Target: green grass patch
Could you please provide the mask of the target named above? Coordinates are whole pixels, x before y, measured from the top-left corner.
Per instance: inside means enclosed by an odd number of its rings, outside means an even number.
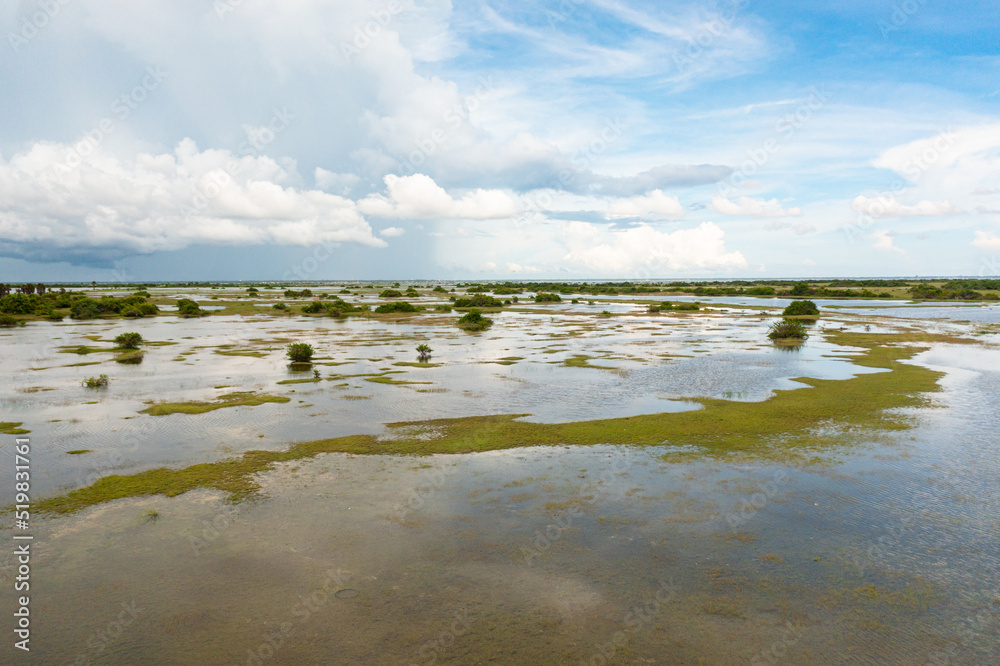
[[[88,449],[78,449],[76,450],[70,450],[66,452],[67,454],[72,455],[80,455],[92,452],[92,450]]]
[[[379,375],[365,378],[365,381],[376,383],[392,385],[402,385],[425,384],[431,384],[434,382],[423,382],[417,381],[397,380],[384,375]]]
[[[31,432],[30,430],[20,428],[23,422],[0,422],[0,433],[10,435],[18,435],[27,434]]]
[[[322,379],[318,377],[310,377],[312,378],[293,379],[281,380],[276,383],[280,385],[293,384],[310,383],[314,383],[322,381]]]
[[[211,402],[199,401],[154,403],[149,407],[139,411],[143,413],[158,416],[180,413],[185,414],[200,414],[223,408],[242,406],[255,406],[266,403],[286,403],[291,400],[287,397],[258,394],[254,392],[236,392],[220,396],[218,400]]]
[[[564,360],[561,364],[566,367],[579,367],[584,368],[607,369],[611,370],[616,369],[612,366],[595,365],[588,362],[595,357],[587,355],[576,355]]]

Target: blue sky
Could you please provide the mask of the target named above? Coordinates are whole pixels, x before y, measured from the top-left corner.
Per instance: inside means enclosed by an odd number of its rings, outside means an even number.
[[[0,281],[18,280],[667,278],[983,275],[1000,273],[1000,11],[994,2],[760,2],[682,3],[573,0],[525,4],[520,2],[187,0],[157,1],[96,0],[86,3],[11,2],[0,10],[0,224]]]

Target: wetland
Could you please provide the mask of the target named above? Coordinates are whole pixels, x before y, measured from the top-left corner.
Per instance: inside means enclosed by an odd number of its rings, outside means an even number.
[[[145,291],[87,290],[92,301],[132,298],[125,306],[66,303],[84,317],[30,313],[0,332],[2,449],[12,459],[15,436],[29,437],[32,445],[33,611],[38,658],[47,663],[679,663],[994,663],[1000,660],[1000,306],[943,284],[917,292],[890,285],[848,298],[835,285],[713,292],[662,288],[645,294],[604,286],[557,288],[553,285],[343,284],[280,286],[147,286]],[[814,298],[820,315],[800,321],[809,335],[792,343],[767,337],[793,299]],[[462,328],[461,298],[481,304],[492,325]],[[1,561],[6,584],[16,575],[16,559],[8,552]],[[290,345],[309,344],[309,360],[292,362]],[[142,345],[126,349],[115,344],[127,333],[141,334]],[[0,498],[9,510],[16,494],[5,483]],[[941,298],[928,305],[905,297]]]

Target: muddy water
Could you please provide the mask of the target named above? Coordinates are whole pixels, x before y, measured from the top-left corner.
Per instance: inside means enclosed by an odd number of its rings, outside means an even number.
[[[705,663],[998,663],[1000,654],[1000,495],[997,490],[1000,350],[937,345],[913,361],[947,372],[933,407],[914,411],[916,429],[827,453],[823,463],[804,468],[750,461],[675,461],[664,448],[558,447],[427,458],[328,455],[288,464],[262,477],[263,499],[233,507],[212,491],[115,502],[72,516],[35,521],[32,663],[328,663],[342,664]],[[53,439],[66,448],[92,448],[108,462],[130,469],[168,458],[179,463],[225,455],[217,441],[236,450],[314,436],[314,432],[359,432],[395,418],[513,411],[512,404],[546,418],[538,403],[585,401],[591,416],[606,415],[608,396],[656,392],[660,401],[701,394],[760,400],[800,375],[844,378],[863,370],[816,335],[795,353],[758,344],[766,322],[707,316],[665,321],[650,317],[604,320],[568,339],[559,317],[503,314],[502,325],[481,336],[458,336],[445,329],[356,322],[341,339],[358,341],[342,351],[316,332],[321,354],[350,364],[323,367],[324,376],[393,368],[433,385],[388,386],[350,379],[348,389],[333,389],[335,383],[276,385],[289,374],[276,350],[262,358],[221,356],[208,347],[309,329],[312,320],[234,320],[224,336],[215,321],[142,321],[147,339],[175,339],[179,345],[152,348],[143,364],[120,369],[111,364],[16,373],[3,398],[25,423],[40,454]],[[129,418],[145,399],[211,394],[221,382],[289,395],[293,402],[203,414]],[[82,405],[93,394],[71,386],[78,371],[122,372],[97,405]],[[392,366],[417,343],[400,337],[431,338],[439,368]],[[32,465],[54,465],[53,480],[79,475],[78,457],[51,453]],[[70,409],[85,434],[76,438],[39,420],[64,417]],[[568,367],[555,363],[578,354],[619,370]],[[22,361],[36,368],[77,356],[43,351]],[[117,461],[110,453],[130,431],[142,445]],[[56,344],[79,344],[79,330],[51,328]],[[23,393],[15,388],[48,383],[58,390]],[[5,587],[14,575],[9,553],[2,561]],[[122,325],[87,327],[111,338]],[[343,391],[366,393],[365,401],[336,398]],[[490,362],[511,355],[525,358],[507,367]],[[9,640],[0,649],[4,664],[13,659]],[[271,436],[243,442],[271,424]],[[169,361],[185,349],[194,351],[187,361]],[[428,386],[447,392],[417,393]]]

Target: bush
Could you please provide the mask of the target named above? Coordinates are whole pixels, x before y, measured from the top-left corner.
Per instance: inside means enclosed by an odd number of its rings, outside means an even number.
[[[302,311],[303,313],[312,314],[318,313],[326,309],[322,302],[318,301],[313,302],[303,306]]]
[[[801,322],[787,319],[775,323],[771,326],[768,333],[768,337],[773,340],[794,339],[804,339],[808,337],[805,326]]]
[[[477,293],[470,298],[461,298],[454,301],[454,308],[502,308],[504,303],[498,299],[486,294]]]
[[[286,311],[289,307],[285,304],[280,302],[273,305],[272,308],[277,310]]]
[[[421,344],[416,347],[416,351],[417,351],[421,359],[426,359],[430,357],[432,350],[427,344]]]
[[[157,314],[159,312],[158,308],[155,304],[149,303],[141,303],[138,308],[141,316],[149,316]]]
[[[820,313],[818,308],[814,302],[810,300],[795,300],[788,305],[783,312],[783,316],[787,317],[796,316],[819,316]]]
[[[443,286],[438,285],[434,287],[432,291],[440,293],[447,293],[447,290],[442,287]]]
[[[493,321],[483,316],[481,312],[477,309],[472,309],[457,321],[457,326],[467,331],[479,331],[484,330],[492,326]]]
[[[124,349],[136,349],[144,343],[144,341],[140,333],[132,332],[126,332],[118,335],[114,340],[117,347]]]
[[[445,312],[449,312],[452,310],[452,306],[447,304],[437,304],[434,309],[437,311]]]
[[[179,315],[186,317],[195,317],[200,316],[205,313],[200,308],[196,302],[190,299],[179,299],[177,302]]]
[[[551,293],[537,293],[534,299],[535,303],[552,302],[560,302],[562,301],[561,297],[557,294]]]
[[[83,386],[87,388],[95,388],[106,387],[109,383],[109,379],[106,374],[102,374],[97,377],[89,377],[83,380]]]
[[[71,318],[82,320],[91,319],[99,315],[99,311],[96,302],[88,298],[83,298],[72,303],[70,314]]]
[[[307,363],[311,362],[314,352],[313,348],[308,343],[293,343],[286,346],[286,354],[289,360],[295,363]]]
[[[380,294],[380,298],[397,298],[403,296],[402,292],[394,289],[384,289]]]
[[[700,306],[696,303],[678,303],[673,306],[674,311],[700,311]]]
[[[376,313],[411,313],[420,311],[420,308],[404,301],[402,302],[385,303],[378,306],[375,310]]]
[[[8,314],[4,314],[0,316],[0,327],[12,327],[17,325],[20,323],[18,319]]]

